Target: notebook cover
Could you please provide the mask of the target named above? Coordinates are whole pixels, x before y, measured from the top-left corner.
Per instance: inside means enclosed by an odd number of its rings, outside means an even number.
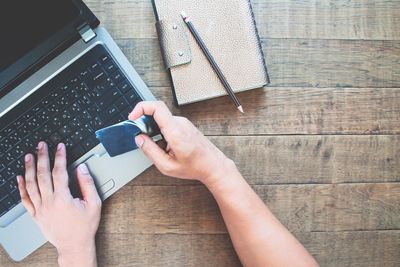
[[[180,15],[183,9],[188,15],[235,92],[245,91],[262,87],[269,83],[269,79],[265,61],[254,18],[250,0],[244,0],[153,0],[153,5],[156,16],[158,33],[164,60],[169,70],[174,89],[174,95],[178,105],[182,105],[222,96],[227,94],[223,86],[192,35],[184,24]],[[179,32],[182,27],[183,35],[175,34],[173,29]],[[187,39],[188,51],[186,51],[183,39]]]

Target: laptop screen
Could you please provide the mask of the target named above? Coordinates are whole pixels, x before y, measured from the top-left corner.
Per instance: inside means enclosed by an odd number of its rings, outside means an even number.
[[[0,17],[1,37],[0,48],[0,72],[19,59],[28,52],[37,46],[60,29],[67,23],[77,16],[78,12],[77,8],[70,1],[54,0],[1,0]]]
[[[14,80],[29,68],[33,68],[33,66],[57,48],[68,39],[72,39],[72,35],[77,34],[76,28],[87,19],[87,7],[83,4],[81,0],[0,0],[0,96],[3,95],[1,91],[10,80]]]

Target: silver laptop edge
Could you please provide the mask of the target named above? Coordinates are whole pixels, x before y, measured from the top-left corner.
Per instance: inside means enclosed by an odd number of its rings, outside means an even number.
[[[96,35],[93,39],[86,43],[81,39],[75,43],[5,96],[0,101],[0,117],[1,117],[38,89],[57,75],[95,46],[99,44],[103,45],[110,53],[126,76],[135,87],[143,100],[155,100],[153,95],[112,38],[106,30],[100,26],[93,30]],[[94,178],[101,198],[104,200],[110,196],[149,167],[151,163],[140,150],[133,151],[114,158],[110,158],[101,143],[72,164],[70,171],[72,172],[75,167],[81,163],[85,162]],[[20,203],[10,211],[0,218],[0,243],[14,261],[20,261],[36,250],[41,246],[47,242],[30,216]]]

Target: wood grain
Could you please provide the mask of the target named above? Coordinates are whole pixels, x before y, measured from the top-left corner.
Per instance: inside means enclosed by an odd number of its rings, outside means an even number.
[[[139,266],[217,266],[226,267],[241,266],[237,257],[233,250],[228,236],[224,234],[218,235],[198,235],[194,234],[186,235],[176,235],[172,234],[158,235],[124,234],[99,234],[97,237],[99,266],[124,266],[128,267]],[[400,248],[400,231],[356,231],[352,232],[318,232],[306,233],[296,235],[300,240],[323,267],[363,267],[367,266],[374,267],[397,267],[400,263],[400,257],[398,252]],[[26,266],[39,267],[56,266],[56,251],[51,245],[47,244],[36,252],[24,263],[13,263],[4,255],[4,251],[0,248],[0,265],[10,267]]]
[[[370,0],[353,1],[339,0],[303,0],[297,1],[283,0],[252,0],[254,12],[260,36],[264,38],[293,38],[324,39],[351,39],[374,40],[400,40],[400,34],[398,30],[400,24],[400,7],[397,1],[380,0],[376,1]],[[103,25],[111,31],[116,38],[156,38],[155,24],[155,17],[152,8],[151,1],[146,0],[126,1],[121,0],[108,1],[84,0],[87,4],[101,20]]]
[[[400,90],[396,88],[382,88],[378,89],[364,88],[265,88],[237,94],[245,110],[245,115],[238,113],[227,96],[178,108],[173,105],[171,88],[165,87],[152,87],[151,89],[158,99],[165,101],[172,110],[174,114],[188,117],[206,135],[255,135],[330,134],[400,134]]]
[[[400,87],[400,41],[370,41],[348,40],[323,40],[301,39],[262,39],[263,50],[265,54],[271,80],[271,87],[355,87],[359,88],[366,87]],[[140,75],[149,86],[170,86],[170,81],[163,65],[158,40],[151,37],[151,39],[127,39],[117,40],[117,42]]]
[[[400,182],[400,136],[386,136],[382,135],[372,136],[367,135],[361,136],[349,136],[213,136],[209,138],[229,157],[234,160],[241,172],[249,183],[253,185],[285,184],[330,183],[362,183],[385,182]],[[163,176],[154,166],[133,181],[132,186],[151,185],[179,185],[200,184],[195,182],[182,180]]]
[[[287,228],[294,232],[373,230],[385,230],[400,229],[400,183],[383,183],[379,184],[336,184],[316,185],[312,184],[302,185],[284,185],[252,186],[259,196]],[[119,233],[162,234],[169,233],[180,234],[201,233],[214,234],[227,233],[221,217],[219,209],[211,195],[205,187],[199,185],[173,186],[132,186],[132,182],[112,197],[104,206],[103,223],[99,229],[100,233]]]

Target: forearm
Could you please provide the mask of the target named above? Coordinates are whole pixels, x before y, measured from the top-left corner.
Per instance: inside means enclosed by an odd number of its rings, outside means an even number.
[[[304,248],[288,230],[281,224],[247,183],[232,162],[228,161],[217,176],[207,180],[205,183],[215,198],[219,206],[234,246],[240,259],[245,266],[319,266]]]
[[[97,267],[97,260],[95,243],[94,242],[89,245],[79,249],[73,249],[66,251],[59,251],[58,254],[58,263],[60,267]]]

